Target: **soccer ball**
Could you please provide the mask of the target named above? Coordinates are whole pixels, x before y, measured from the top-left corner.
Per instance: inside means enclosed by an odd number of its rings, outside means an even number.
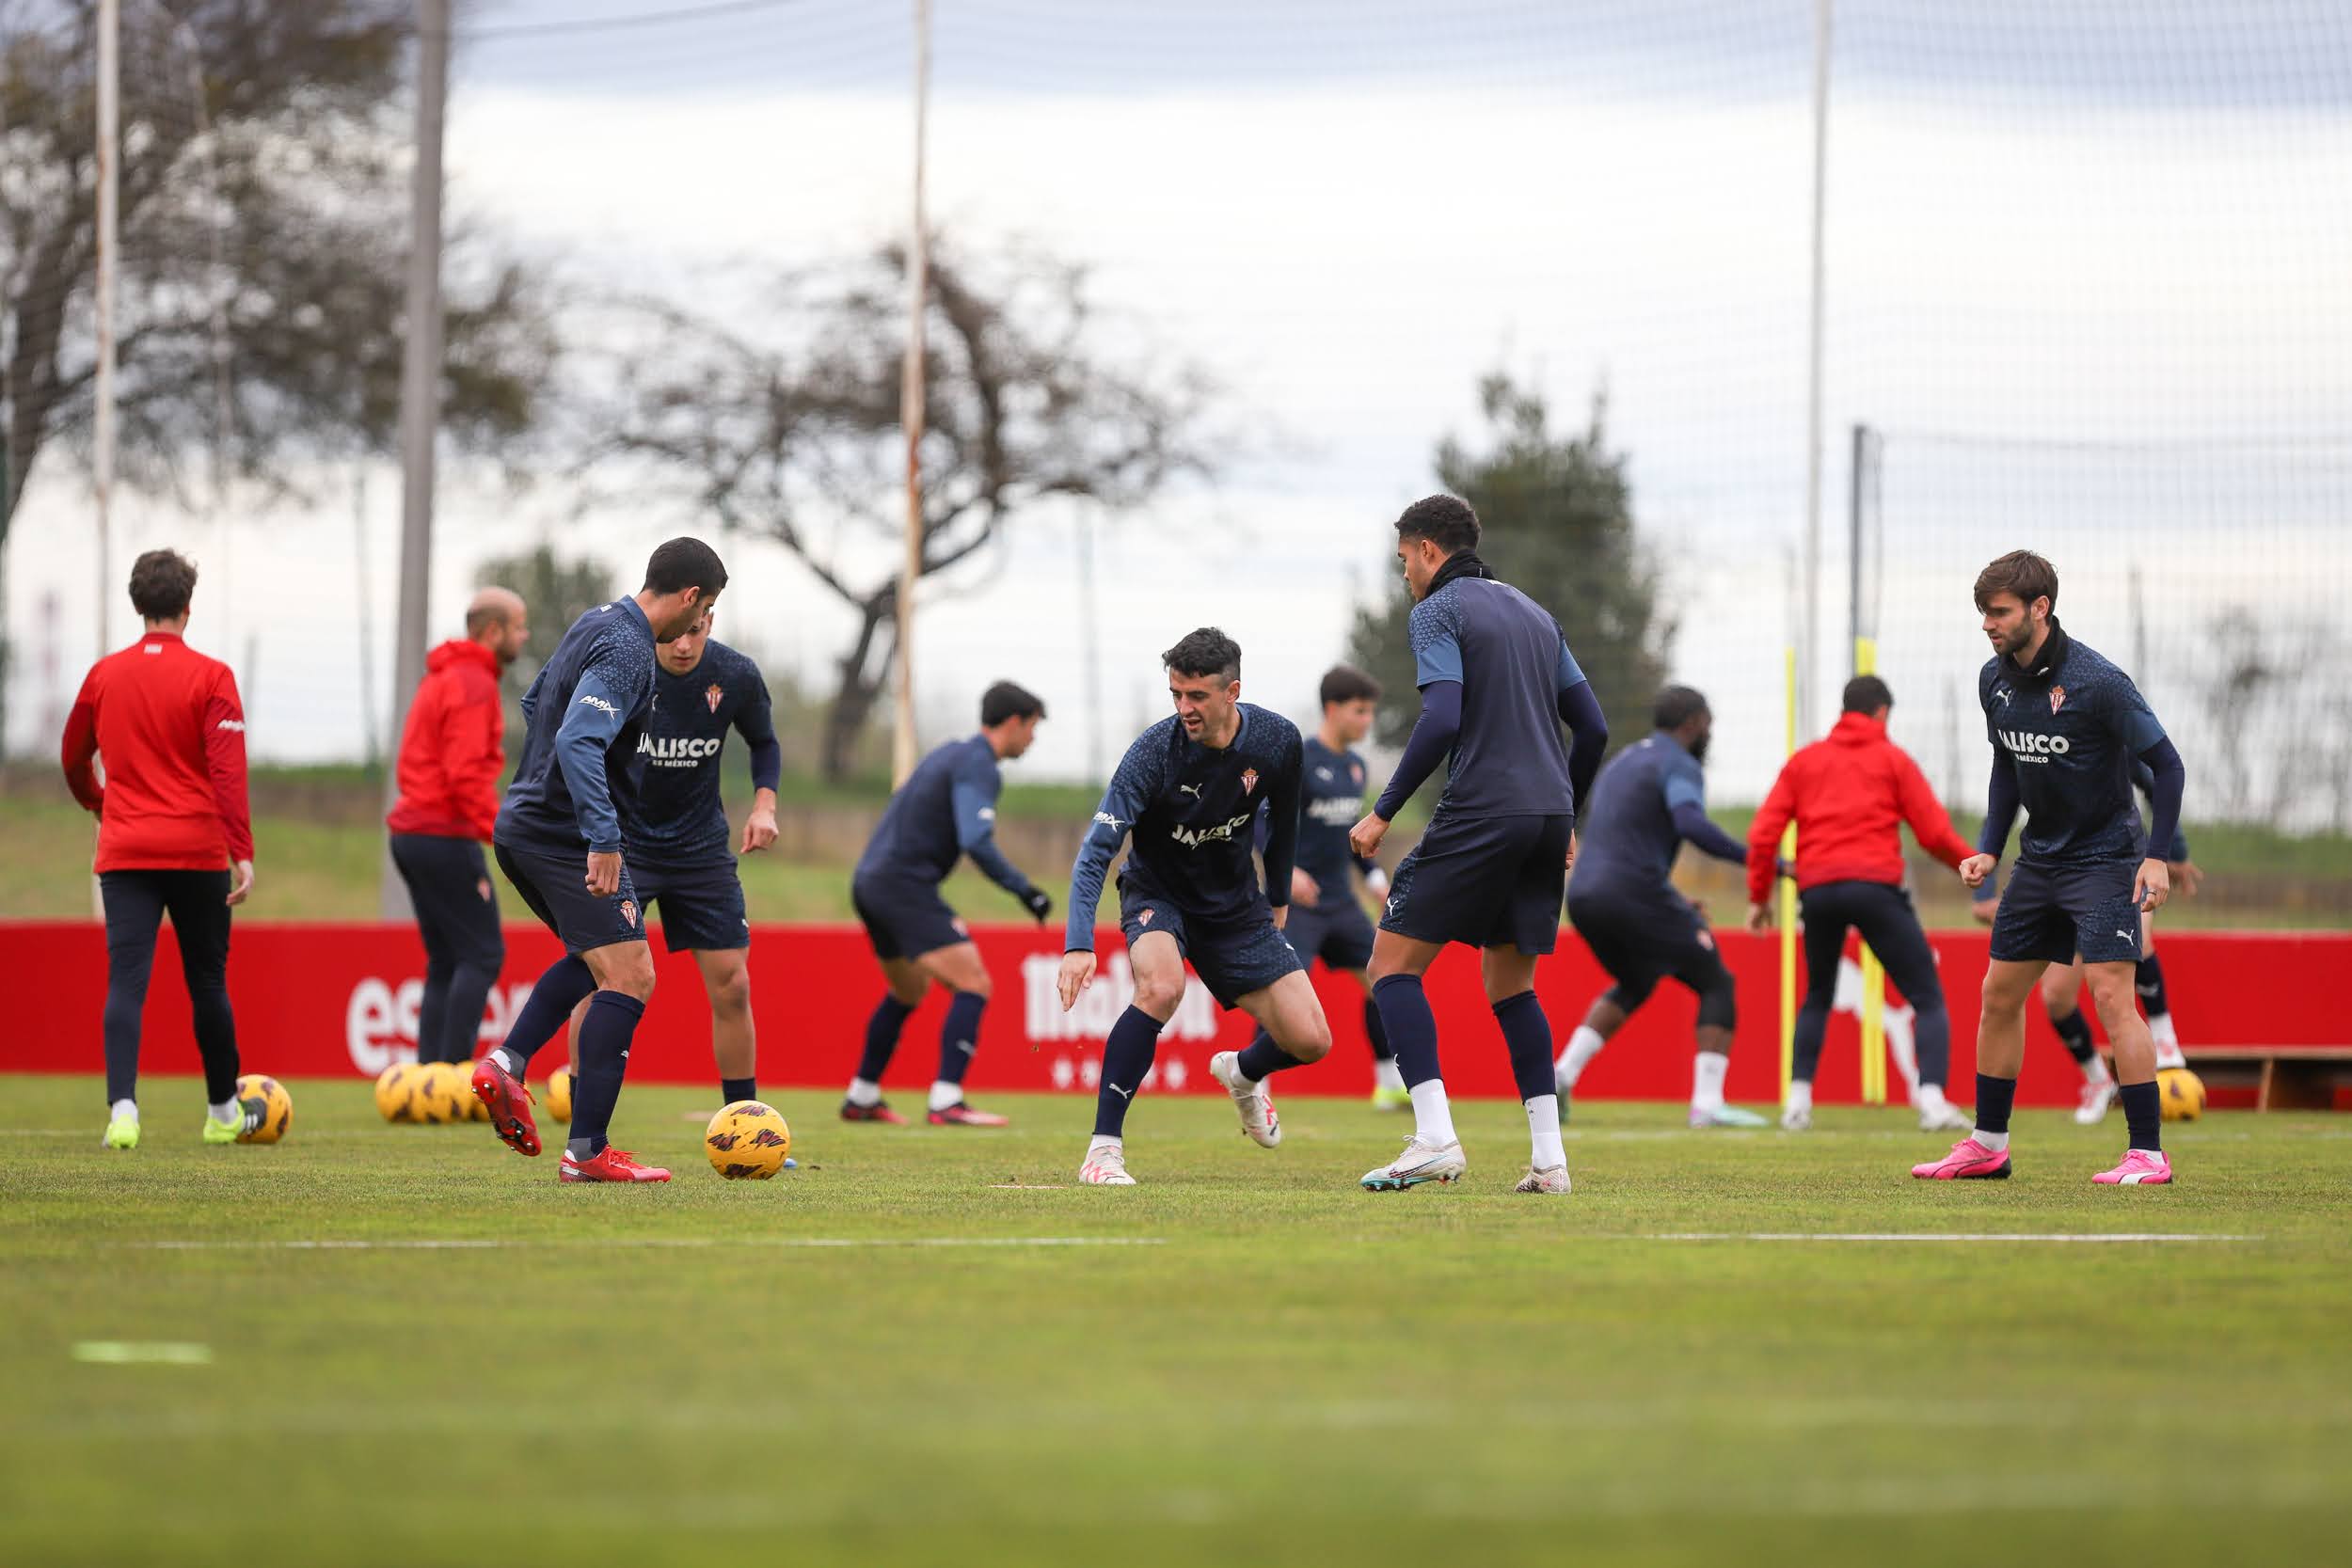
[[[237,1142],[268,1144],[279,1141],[290,1129],[292,1114],[291,1098],[285,1088],[273,1078],[259,1074],[245,1074],[237,1080],[236,1099],[241,1101],[255,1099],[264,1101],[264,1111],[260,1124],[251,1131],[239,1133]]]
[[[413,1107],[422,1085],[421,1069],[417,1064],[396,1063],[380,1074],[374,1085],[374,1101],[379,1114],[389,1122],[413,1121],[420,1119]]]
[[[2206,1091],[2201,1080],[2185,1067],[2166,1069],[2157,1074],[2162,1117],[2168,1121],[2186,1121],[2200,1119],[2206,1105]]]
[[[790,1132],[781,1114],[760,1101],[739,1101],[723,1107],[709,1122],[705,1140],[706,1153],[714,1170],[728,1180],[765,1180],[772,1178],[782,1167],[790,1150]]]
[[[436,1125],[445,1125],[464,1120],[467,1117],[466,1103],[473,1099],[468,1072],[450,1062],[422,1065],[418,1070],[421,1083],[413,1103],[413,1119]]]
[[[569,1066],[558,1069],[547,1084],[546,1104],[548,1115],[556,1121],[569,1123],[572,1113],[572,1073]]]
[[[457,1119],[471,1122],[486,1122],[491,1119],[488,1105],[472,1092],[471,1077],[475,1063],[469,1059],[453,1065],[460,1076],[460,1114]]]

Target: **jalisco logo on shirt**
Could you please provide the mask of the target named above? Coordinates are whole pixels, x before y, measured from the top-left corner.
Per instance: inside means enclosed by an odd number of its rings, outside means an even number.
[[[2013,730],[1995,731],[1997,737],[2018,761],[2045,765],[2052,755],[2065,755],[2071,752],[2071,743],[2067,736],[2060,735],[2042,735]]]
[[[658,739],[648,735],[641,735],[638,754],[655,766],[668,768],[690,768],[718,754],[723,743],[723,737],[674,737]]]
[[[1176,842],[1191,848],[1197,848],[1205,844],[1231,841],[1237,831],[1248,823],[1254,814],[1245,813],[1215,827],[1198,830],[1177,827],[1172,830],[1170,836]]]

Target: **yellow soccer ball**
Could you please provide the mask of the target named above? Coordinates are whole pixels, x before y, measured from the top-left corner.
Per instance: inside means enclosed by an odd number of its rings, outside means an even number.
[[[558,1068],[546,1085],[545,1105],[549,1117],[559,1122],[569,1123],[572,1114],[572,1074],[570,1067]]]
[[[714,1170],[728,1180],[768,1180],[778,1173],[790,1152],[790,1129],[779,1113],[760,1101],[739,1101],[723,1107],[709,1122],[705,1140],[705,1151]]]
[[[454,1064],[459,1076],[461,1105],[459,1120],[473,1122],[486,1122],[491,1120],[487,1104],[472,1092],[471,1078],[475,1064],[472,1059]]]
[[[2201,1079],[2189,1069],[2184,1067],[2161,1069],[2157,1075],[2162,1117],[2168,1121],[2187,1121],[2199,1119],[2205,1109],[2206,1092]]]
[[[451,1063],[434,1063],[421,1068],[425,1083],[420,1098],[420,1120],[438,1126],[467,1120],[467,1103],[472,1100],[469,1071]]]
[[[395,1063],[379,1075],[374,1086],[374,1101],[379,1114],[389,1123],[419,1120],[412,1107],[422,1084],[420,1074],[421,1070],[416,1064]]]
[[[291,1128],[292,1107],[289,1092],[274,1078],[259,1074],[245,1074],[237,1080],[236,1099],[241,1101],[255,1099],[264,1101],[264,1110],[260,1125],[238,1135],[237,1142],[268,1144],[279,1141]]]

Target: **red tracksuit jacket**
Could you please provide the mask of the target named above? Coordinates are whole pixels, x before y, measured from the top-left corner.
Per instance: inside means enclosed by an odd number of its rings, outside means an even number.
[[[470,640],[455,639],[436,646],[427,657],[427,673],[416,691],[405,726],[397,764],[398,800],[386,821],[393,833],[491,840],[500,803],[497,780],[503,768],[503,708],[499,688],[500,665],[490,649]]]
[[[244,714],[232,673],[226,664],[188,648],[176,633],[150,630],[137,642],[97,662],[85,679],[66,723],[62,750],[63,768],[74,798],[101,818],[96,871],[167,869],[218,870],[255,854],[249,818]],[[102,788],[91,763],[103,755],[106,777]]]
[[[1825,739],[1800,750],[1788,761],[1753,822],[1749,838],[1748,880],[1751,902],[1765,903],[1770,895],[1779,840],[1792,816],[1798,827],[1796,878],[1800,890],[1847,879],[1899,885],[1904,875],[1899,827],[1906,820],[1923,848],[1954,868],[1974,850],[1958,833],[1913,759],[1887,738],[1883,724],[1867,714],[1845,713]]]

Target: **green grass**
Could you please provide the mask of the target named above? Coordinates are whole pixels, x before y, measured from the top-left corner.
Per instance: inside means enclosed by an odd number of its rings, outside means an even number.
[[[805,1169],[767,1184],[723,1184],[696,1157],[696,1090],[630,1090],[621,1141],[681,1167],[664,1189],[574,1189],[494,1145],[485,1128],[387,1128],[359,1083],[295,1083],[295,1132],[278,1148],[199,1148],[191,1083],[150,1082],[146,1148],[102,1154],[100,1089],[91,1079],[14,1079],[0,1122],[0,1560],[31,1563],[469,1562],[1157,1563],[2293,1562],[2332,1558],[2352,1524],[2352,1353],[2344,1123],[2324,1117],[2217,1116],[2172,1137],[2181,1186],[2123,1192],[2088,1184],[2122,1139],[2042,1112],[2020,1119],[2017,1180],[1960,1186],[1912,1183],[1903,1167],[1940,1145],[1895,1113],[1831,1112],[1814,1135],[1682,1133],[1669,1106],[1586,1106],[1568,1142],[1579,1189],[1565,1200],[1512,1196],[1526,1134],[1514,1105],[1463,1107],[1472,1174],[1461,1188],[1372,1196],[1353,1187],[1401,1128],[1354,1102],[1289,1101],[1279,1151],[1248,1146],[1221,1101],[1145,1098],[1130,1126],[1136,1190],[1071,1187],[1089,1116],[1080,1099],[991,1100],[1018,1117],[1008,1133],[841,1127],[823,1095],[783,1096]],[[1661,1232],[2234,1233],[2248,1242],[2090,1245],[1656,1240]],[[198,1342],[211,1365],[82,1365],[70,1353],[82,1340]],[[286,1248],[320,1242],[484,1242],[475,1248]],[[924,1245],[1044,1236],[1119,1245]]]

